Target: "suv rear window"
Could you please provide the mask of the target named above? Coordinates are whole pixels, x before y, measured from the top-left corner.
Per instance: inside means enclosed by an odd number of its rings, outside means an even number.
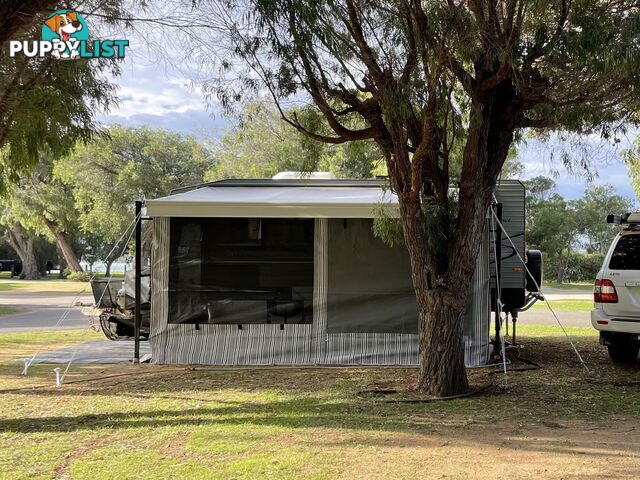
[[[609,269],[614,270],[640,270],[640,235],[625,235],[620,237],[611,258],[609,265]]]

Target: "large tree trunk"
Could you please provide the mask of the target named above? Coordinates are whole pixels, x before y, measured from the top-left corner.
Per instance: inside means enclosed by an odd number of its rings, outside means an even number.
[[[455,297],[444,289],[434,289],[422,299],[418,298],[420,309],[419,321],[421,326],[420,349],[421,364],[418,388],[432,395],[443,397],[467,391],[469,387],[465,367],[463,324],[466,294],[462,293],[458,294],[454,302],[450,301]]]
[[[29,280],[37,280],[41,278],[36,256],[33,246],[33,239],[27,235],[18,223],[15,226],[5,231],[5,238],[7,242],[13,249],[19,257],[22,263],[22,271],[19,278]]]
[[[461,279],[462,289],[454,292],[449,290],[438,273],[438,260],[428,249],[428,242],[424,233],[422,217],[418,206],[409,204],[401,208],[406,243],[411,262],[413,282],[417,300],[419,320],[419,343],[420,369],[418,389],[426,394],[438,397],[444,397],[468,391],[469,386],[465,368],[463,330],[463,319],[467,295],[471,279]],[[461,255],[475,256],[472,247],[466,252],[460,252]]]
[[[56,239],[57,244],[59,245],[64,256],[67,267],[71,272],[82,272],[83,270],[77,257],[74,251],[68,236],[65,232],[58,231],[54,234]]]
[[[119,248],[115,248],[103,261],[104,261],[106,268],[105,273],[105,277],[109,277],[111,274],[111,269],[113,264],[120,256],[120,252]]]
[[[498,176],[513,140],[516,119],[519,114],[518,106],[511,103],[514,96],[513,88],[509,85],[484,96],[481,102],[472,107],[471,117],[479,119],[469,125],[463,160],[463,167],[458,185],[458,215],[455,228],[444,250],[439,250],[426,235],[446,233],[447,225],[440,225],[440,231],[425,232],[425,215],[429,217],[426,222],[436,221],[437,214],[424,213],[422,196],[428,195],[442,212],[448,212],[448,183],[438,183],[438,176],[431,176],[431,181],[420,185],[415,174],[429,159],[416,151],[411,162],[411,174],[400,171],[393,172],[394,189],[399,195],[403,231],[411,262],[413,281],[419,312],[420,375],[418,385],[420,391],[432,396],[443,397],[468,392],[468,382],[464,360],[463,316],[480,246],[487,213]],[[399,156],[404,154],[397,148],[393,155]],[[387,162],[393,165],[402,167],[402,162]]]
[[[66,262],[64,258],[64,256],[61,250],[60,249],[59,245],[56,244],[56,249],[58,257],[59,268],[59,272],[58,277],[62,279],[63,277],[64,279],[64,272],[66,268]]]
[[[54,236],[57,245],[64,257],[68,269],[72,272],[82,272],[83,270],[72,246],[71,242],[67,233],[60,229],[56,223],[44,217],[44,222]]]
[[[111,270],[114,260],[106,260],[105,263],[106,268],[105,271],[105,277],[110,277],[111,275]]]
[[[562,284],[564,280],[564,271],[565,269],[563,261],[563,255],[561,250],[560,253],[558,257],[558,262],[556,281],[558,284]]]

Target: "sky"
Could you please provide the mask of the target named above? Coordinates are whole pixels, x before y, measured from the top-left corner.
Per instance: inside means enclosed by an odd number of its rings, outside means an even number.
[[[192,87],[188,78],[163,64],[148,60],[142,51],[136,51],[132,44],[133,52],[125,60],[122,75],[114,80],[119,86],[120,106],[99,118],[102,122],[136,126],[147,125],[151,127],[172,130],[214,140],[233,127],[233,120],[224,116],[217,107],[207,107],[201,92]],[[615,148],[596,138],[587,139],[577,146],[553,139],[546,141],[527,139],[518,145],[518,156],[526,168],[523,179],[541,175],[550,176],[556,181],[558,193],[569,199],[580,198],[589,182],[580,172],[571,173],[564,168],[560,159],[563,150],[575,157],[587,155],[595,166],[596,178],[592,180],[594,184],[612,184],[618,194],[634,199],[639,206],[640,202],[635,196],[628,177],[626,168],[619,153],[630,146],[632,138],[624,138]]]

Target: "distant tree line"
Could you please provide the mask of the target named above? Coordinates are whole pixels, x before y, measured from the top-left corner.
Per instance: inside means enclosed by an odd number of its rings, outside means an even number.
[[[545,278],[558,283],[578,281],[593,281],[601,265],[608,248],[618,229],[615,225],[607,224],[605,220],[608,214],[618,214],[632,210],[634,206],[633,200],[616,194],[613,185],[589,186],[581,198],[573,200],[566,199],[556,191],[556,184],[551,178],[539,176],[525,182],[527,189],[527,242],[530,247],[542,249],[544,257]]]
[[[143,128],[136,129],[113,126],[106,136],[98,137],[89,143],[80,143],[68,155],[56,158],[42,154],[34,171],[13,184],[0,198],[0,220],[4,241],[23,263],[22,278],[38,279],[44,270],[47,260],[51,260],[53,244],[61,269],[73,273],[82,272],[81,259],[105,261],[108,275],[112,263],[128,245],[117,243],[134,218],[134,200],[168,195],[173,188],[201,182],[213,163],[210,151],[193,137],[173,132]]]

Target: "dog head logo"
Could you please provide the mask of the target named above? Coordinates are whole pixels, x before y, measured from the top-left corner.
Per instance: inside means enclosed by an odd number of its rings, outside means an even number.
[[[79,42],[88,40],[89,33],[86,21],[81,15],[74,11],[66,10],[60,10],[55,12],[46,19],[42,29],[42,40],[53,42],[63,42],[67,47],[61,52],[57,50],[52,51],[52,55],[58,58],[76,58],[78,55],[77,46]]]

